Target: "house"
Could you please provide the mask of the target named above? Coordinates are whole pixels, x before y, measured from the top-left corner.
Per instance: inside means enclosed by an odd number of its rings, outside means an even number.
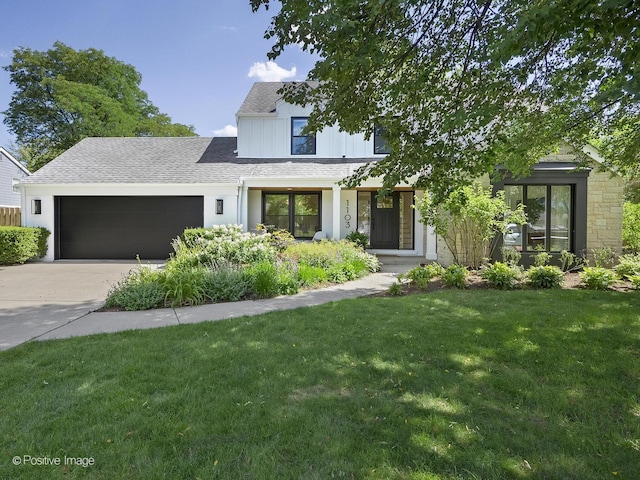
[[[19,183],[24,179],[30,175],[30,172],[7,151],[2,147],[0,147],[0,207],[21,207]]]
[[[288,230],[299,240],[311,239],[319,231],[331,239],[342,239],[355,229],[369,235],[372,252],[446,261],[447,253],[431,229],[420,222],[419,213],[412,208],[415,198],[425,194],[409,185],[397,185],[392,194],[384,198],[375,197],[380,182],[372,178],[356,189],[348,190],[337,184],[359,167],[388,153],[383,138],[377,134],[367,141],[363,135],[343,133],[336,125],[311,136],[302,134],[311,108],[289,104],[279,96],[280,82],[255,83],[237,113],[238,138],[86,138],[23,181],[23,224],[46,227],[52,232],[46,259],[124,258],[161,259],[170,255],[170,243],[184,228],[239,223],[248,231],[260,223]],[[551,223],[561,220],[554,214],[560,193],[570,206],[561,219],[569,232],[565,243],[574,251],[590,245],[619,247],[622,211],[621,181],[587,171],[571,173],[572,157],[567,152],[540,161],[551,169],[538,168],[529,182],[506,182],[504,187],[513,189],[510,198],[543,198],[547,209],[537,226],[546,230],[536,232],[536,247],[544,235],[547,248],[553,247],[548,237],[558,236]]]

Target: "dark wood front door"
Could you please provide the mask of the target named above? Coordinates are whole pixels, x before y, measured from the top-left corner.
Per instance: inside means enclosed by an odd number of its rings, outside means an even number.
[[[380,249],[399,249],[399,242],[400,196],[399,192],[394,192],[387,196],[382,198],[377,198],[377,192],[371,192],[371,223],[370,240],[371,248]]]

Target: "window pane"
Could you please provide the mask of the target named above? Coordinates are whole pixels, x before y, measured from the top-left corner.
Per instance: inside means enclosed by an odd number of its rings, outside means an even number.
[[[365,234],[370,235],[371,209],[371,192],[365,191],[367,192],[359,191],[358,194],[358,209],[357,230],[361,233]]]
[[[386,154],[390,153],[390,148],[388,144],[384,137],[385,133],[385,128],[377,126],[374,130],[374,154]]]
[[[571,186],[566,185],[564,186],[551,186],[551,218],[550,233],[551,241],[550,250],[555,251],[570,250],[571,240],[571,232],[570,228],[571,216]]]
[[[308,122],[308,118],[292,118],[292,155],[308,155],[316,153],[316,140],[314,135],[303,135],[302,131],[306,126]]]
[[[294,219],[294,236],[298,238],[303,237],[311,238],[316,232],[320,230],[320,220],[319,211],[320,196],[317,194],[295,194]]]
[[[280,229],[290,230],[289,221],[289,194],[267,194],[265,197],[265,214],[264,219],[265,225],[273,225],[275,228]]]
[[[392,194],[384,197],[377,197],[377,202],[376,207],[379,209],[392,209],[393,207],[393,198]]]
[[[528,220],[527,231],[527,239],[526,250],[530,251],[543,250],[547,250],[546,239],[547,189],[547,185],[529,185],[526,191],[526,212]]]
[[[520,225],[513,223],[509,223],[507,232],[503,236],[503,246],[513,248],[521,252],[522,248],[522,228]],[[519,204],[521,204],[523,200],[523,186],[507,185],[504,188],[505,196],[505,200],[510,209],[515,210]]]

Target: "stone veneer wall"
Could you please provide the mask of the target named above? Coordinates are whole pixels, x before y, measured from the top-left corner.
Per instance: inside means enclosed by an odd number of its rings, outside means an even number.
[[[594,248],[610,247],[618,253],[622,253],[622,232],[623,198],[624,181],[619,175],[612,176],[610,172],[599,172],[595,165],[588,179],[587,192],[588,199],[587,212],[587,253],[590,257]]]

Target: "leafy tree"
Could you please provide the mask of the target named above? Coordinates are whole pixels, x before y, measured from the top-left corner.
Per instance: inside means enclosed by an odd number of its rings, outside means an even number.
[[[454,263],[477,268],[485,258],[491,257],[496,246],[500,235],[508,232],[510,224],[523,225],[527,222],[523,204],[519,205],[515,210],[511,210],[505,199],[504,191],[499,191],[492,195],[491,190],[483,188],[479,181],[471,184],[459,187],[439,203],[434,202],[430,195],[425,195],[415,206],[421,214],[423,223],[433,226],[436,234],[440,235],[453,256]]]
[[[555,149],[565,139],[579,152],[588,140],[598,137],[607,159],[624,173],[640,164],[640,4],[633,0],[440,0],[250,0],[254,11],[278,3],[281,7],[264,36],[275,41],[269,56],[273,60],[292,44],[320,57],[310,74],[319,84],[290,86],[283,90],[288,101],[315,105],[308,127],[313,130],[337,123],[347,132],[363,132],[370,137],[377,124],[385,127],[392,154],[359,170],[347,183],[352,186],[369,176],[383,176],[388,188],[416,174],[419,185],[425,186],[440,199],[457,186],[484,173],[493,173],[496,162],[523,176],[540,156]]]
[[[134,67],[104,54],[102,50],[90,49],[77,51],[57,41],[51,49],[45,52],[22,48],[15,49],[12,63],[4,68],[10,73],[11,83],[16,87],[4,120],[10,132],[16,135],[18,145],[28,151],[29,167],[33,172],[86,136],[195,136],[194,127],[171,123],[169,116],[161,113],[149,100],[146,93],[140,89],[141,77]]]

